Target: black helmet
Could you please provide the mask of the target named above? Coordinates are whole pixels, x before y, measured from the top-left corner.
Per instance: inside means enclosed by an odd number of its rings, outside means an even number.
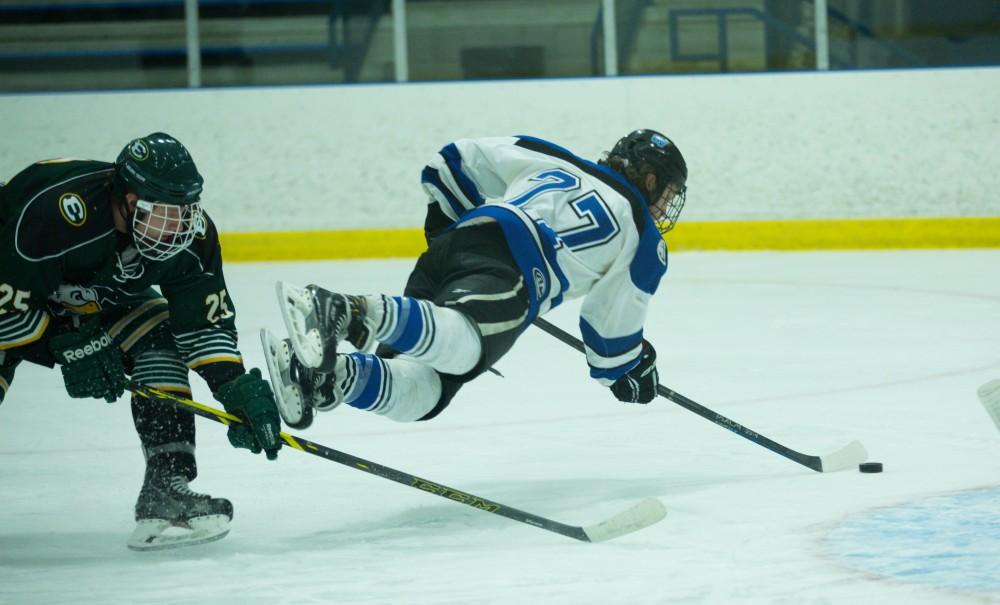
[[[687,170],[686,163],[677,146],[668,138],[659,132],[648,129],[638,129],[620,139],[601,162],[620,172],[646,196],[647,203],[651,208],[658,203],[667,188],[671,187],[674,194],[666,203],[663,217],[657,219],[661,232],[669,231],[674,225],[686,198],[686,188]],[[652,191],[647,191],[645,185],[646,176],[650,173],[656,174],[656,188]]]
[[[130,142],[121,152],[116,160],[117,176],[123,181],[125,188],[135,192],[141,199],[171,204],[185,205],[198,202],[202,189],[204,180],[198,171],[187,149],[176,139],[162,132],[156,132]]]

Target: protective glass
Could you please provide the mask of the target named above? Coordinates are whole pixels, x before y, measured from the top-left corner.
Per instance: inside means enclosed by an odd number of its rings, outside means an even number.
[[[139,200],[136,205],[136,210],[133,216],[133,237],[138,251],[145,258],[156,261],[168,259],[189,246],[198,232],[204,230],[204,218],[199,204],[177,205]]]

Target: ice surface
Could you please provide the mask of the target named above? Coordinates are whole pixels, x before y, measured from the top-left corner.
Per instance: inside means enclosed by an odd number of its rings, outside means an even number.
[[[814,473],[664,400],[645,406],[621,404],[589,377],[581,355],[537,330],[529,330],[498,367],[506,378],[485,375],[467,387],[446,412],[432,422],[401,425],[341,406],[301,433],[308,439],[520,509],[570,524],[591,525],[646,497],[660,498],[670,510],[666,521],[602,545],[581,543],[287,449],[275,463],[229,447],[222,425],[198,419],[200,476],[191,487],[234,500],[232,534],[217,543],[173,552],[137,553],[125,549],[144,466],[125,399],[114,404],[66,398],[58,371],[22,365],[0,413],[0,602],[5,605],[47,603],[239,604],[258,603],[546,603],[839,603],[920,604],[1000,602],[997,585],[968,583],[984,569],[1000,569],[996,523],[956,544],[947,530],[969,505],[978,519],[1000,516],[1000,507],[983,499],[1000,485],[1000,436],[977,400],[976,388],[1000,375],[1000,250],[812,253],[690,253],[674,255],[648,317],[647,337],[657,346],[662,383],[768,437],[807,454],[826,454],[857,438],[886,469],[883,474]],[[274,281],[317,282],[347,292],[399,291],[412,260],[230,265],[226,270],[247,363],[261,368],[257,329],[283,330],[272,293]],[[892,511],[920,511],[920,519],[892,526],[926,559],[918,572],[900,576],[899,549],[877,547]],[[575,305],[569,303],[546,318],[577,335]],[[204,384],[195,377],[195,400],[214,402]]]
[[[826,538],[830,551],[856,568],[925,584],[970,592],[1000,594],[1000,488],[991,488],[933,497],[908,504],[865,512],[834,529]]]

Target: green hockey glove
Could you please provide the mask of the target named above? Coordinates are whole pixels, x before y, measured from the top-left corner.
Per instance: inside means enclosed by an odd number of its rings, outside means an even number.
[[[74,398],[103,398],[110,403],[116,401],[124,392],[128,383],[121,357],[121,352],[110,337],[96,321],[84,325],[77,331],[57,335],[50,339],[48,347],[60,365],[67,393]]]
[[[256,454],[263,450],[269,460],[275,460],[282,443],[279,433],[281,428],[280,419],[270,386],[262,377],[259,369],[255,368],[248,373],[222,385],[215,394],[215,398],[223,405],[226,411],[241,418],[244,424],[231,424],[227,435],[233,447],[247,449]]]

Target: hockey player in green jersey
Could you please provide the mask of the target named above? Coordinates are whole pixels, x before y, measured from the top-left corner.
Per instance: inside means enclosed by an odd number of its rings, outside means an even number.
[[[229,427],[230,443],[275,458],[280,447],[280,422],[271,389],[257,368],[246,372],[237,343],[235,308],[224,282],[217,227],[199,205],[203,180],[185,146],[165,133],[154,133],[128,143],[114,163],[62,159],[37,162],[20,172],[0,189],[0,398],[21,396],[13,382],[16,367],[23,362],[60,367],[67,393],[73,398],[102,398],[112,403],[124,394],[129,379],[158,389],[190,396],[189,369],[195,369],[226,409],[246,422]],[[233,510],[229,500],[192,492],[187,484],[196,477],[194,415],[165,403],[132,396],[132,414],[146,460],[145,478],[134,510],[137,523],[128,547],[143,550],[206,542],[225,536]]]

